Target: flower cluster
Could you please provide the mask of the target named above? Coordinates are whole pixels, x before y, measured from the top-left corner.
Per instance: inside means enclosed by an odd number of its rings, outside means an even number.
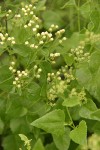
[[[65,67],[61,67],[61,69],[60,69],[55,73],[48,73],[47,81],[48,83],[48,90],[47,95],[48,99],[52,104],[52,100],[54,102],[56,98],[60,97],[59,96],[59,94],[63,94],[64,92],[67,88],[70,82],[74,80],[75,79],[72,73],[72,68],[69,68],[68,70],[68,66],[63,66]]]
[[[70,93],[69,96],[70,98],[74,96],[77,96],[79,98],[80,102],[80,104],[87,101],[85,90],[83,88],[81,91],[77,91],[76,88],[73,88]]]
[[[11,64],[9,68],[9,70],[13,73],[15,80],[14,78],[13,85],[15,85],[15,87],[20,88],[24,85],[25,85],[26,82],[27,84],[26,79],[27,78],[29,73],[28,70],[22,70],[24,71],[16,70],[15,67],[15,62],[11,62]]]
[[[10,37],[7,32],[6,34],[3,35],[1,32],[0,34],[0,41],[1,39],[0,44],[3,45],[12,45],[16,43],[15,40],[15,38],[14,37]]]
[[[62,35],[65,31],[65,29],[60,29],[62,30],[58,30],[55,34],[57,37],[58,38],[62,36]]]
[[[57,25],[52,24],[48,30],[50,32],[52,32],[58,29],[60,27]]]
[[[96,42],[100,41],[100,34],[96,34],[92,32],[90,32],[87,30],[85,34],[86,36],[85,42],[87,42],[88,44],[88,42],[92,44],[96,43]]]
[[[67,85],[65,81],[61,80],[57,80],[56,83],[54,82],[51,83],[51,88],[48,90],[47,97],[50,102],[55,100],[58,96],[59,94],[63,94],[65,90],[67,87]]]
[[[92,135],[88,137],[87,145],[81,146],[81,150],[89,150],[87,149],[92,150],[99,150],[100,148],[100,136],[99,135],[94,133],[93,135],[92,133]]]
[[[60,53],[50,53],[50,60],[52,64],[55,64],[56,63],[55,59],[60,56]]]
[[[9,9],[6,15],[6,17],[9,17],[12,12],[13,11]]]
[[[84,42],[82,41],[81,41],[79,46],[76,48],[74,49],[73,47],[70,51],[69,56],[74,56],[74,60],[77,62],[81,62],[85,60],[89,61],[90,57],[90,53],[86,52],[84,52],[85,46]]]
[[[39,69],[37,65],[35,65],[34,68],[34,77],[38,79],[40,78],[40,73],[41,75],[42,70],[40,67]]]

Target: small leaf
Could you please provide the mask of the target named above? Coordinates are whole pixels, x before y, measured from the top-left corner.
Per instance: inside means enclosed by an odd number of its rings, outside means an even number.
[[[81,145],[85,145],[87,142],[86,137],[87,139],[87,129],[86,122],[82,120],[79,124],[79,126],[75,128],[75,129],[70,132],[70,138],[76,143]]]
[[[92,113],[97,110],[97,108],[94,102],[90,99],[88,99],[86,104],[84,104],[81,108],[79,113],[81,117],[89,119],[91,119],[91,115],[90,117],[91,113]]]
[[[71,7],[76,5],[75,0],[70,0],[66,3],[65,4],[62,8],[63,9],[67,7]]]
[[[79,100],[78,96],[74,96],[70,97],[64,100],[65,101],[61,104],[64,106],[69,107],[73,107],[80,104],[80,98]]]
[[[65,116],[63,111],[61,110],[55,110],[53,111],[49,113],[48,113],[42,117],[32,122],[31,125],[36,127],[39,128],[43,129],[44,130],[49,133],[59,135],[63,135],[64,133],[64,128]]]
[[[31,50],[32,49],[27,46],[23,44],[17,45],[19,44],[15,44],[13,47],[14,54],[15,53],[16,53],[24,57],[26,57],[30,54]]]
[[[95,121],[96,120],[100,121],[100,109],[99,109],[94,112],[90,114],[92,115],[90,115],[93,120],[93,117]]]
[[[80,13],[84,16],[82,17],[86,18],[90,17],[90,10],[91,12],[90,6],[90,2],[88,0],[87,2],[83,4],[80,8]]]
[[[43,145],[41,140],[39,138],[35,145],[33,149],[31,150],[45,150],[44,146]]]
[[[58,149],[59,150],[67,150],[69,148],[70,142],[70,136],[69,138],[70,129],[68,128],[67,127],[63,136],[62,134],[62,137],[58,135],[53,135],[53,139],[55,144]]]
[[[21,134],[19,134],[20,137],[22,141],[28,141],[28,139],[25,135]]]

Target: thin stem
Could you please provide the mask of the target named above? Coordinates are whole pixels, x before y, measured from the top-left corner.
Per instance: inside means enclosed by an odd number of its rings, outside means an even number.
[[[73,127],[74,129],[75,127],[75,126],[71,116],[69,110],[67,106],[67,112],[72,123]]]
[[[78,30],[80,33],[80,0],[78,0],[78,5],[77,9],[78,17]]]

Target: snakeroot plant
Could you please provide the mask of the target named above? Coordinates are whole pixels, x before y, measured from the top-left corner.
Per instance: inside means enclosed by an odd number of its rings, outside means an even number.
[[[0,1],[0,150],[100,150],[100,20],[100,3],[95,0],[86,0],[82,1],[78,0],[58,0],[60,1],[53,0],[49,1],[45,0],[29,0],[25,1],[13,0]]]

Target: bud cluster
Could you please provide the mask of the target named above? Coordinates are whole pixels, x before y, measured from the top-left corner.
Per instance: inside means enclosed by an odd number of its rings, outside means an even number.
[[[50,32],[52,32],[58,29],[60,27],[57,25],[52,24],[48,30]]]
[[[56,63],[55,59],[60,56],[60,53],[50,53],[50,60],[52,64],[55,64]]]
[[[54,82],[51,83],[51,87],[49,89],[47,93],[47,97],[50,102],[54,101],[58,96],[59,94],[63,94],[65,90],[67,87],[67,86],[66,82],[62,80],[58,80],[57,83],[57,84]]]
[[[15,85],[15,87],[20,88],[27,83],[25,79],[27,78],[29,74],[28,70],[20,71],[21,70],[16,70],[15,67],[15,62],[11,62],[11,64],[9,68],[9,70],[13,73],[15,80],[14,78],[13,85]]]
[[[65,31],[65,29],[60,29],[62,30],[57,31],[55,34],[57,38],[60,38]]]
[[[10,14],[12,14],[12,10],[9,9],[6,15],[7,18],[8,16],[9,18]]]
[[[70,92],[69,97],[77,96],[79,99],[81,104],[82,103],[87,101],[85,90],[83,88],[81,91],[77,91],[76,88],[74,88],[71,90],[71,94]]]
[[[31,43],[30,45],[29,41],[25,41],[25,45],[29,46],[31,48],[37,49],[38,47],[39,46]]]
[[[39,79],[41,74],[42,70],[40,67],[39,69],[37,65],[35,65],[34,68],[34,77],[38,79]]]
[[[26,16],[33,15],[34,14],[34,10],[36,10],[36,7],[31,4],[27,5],[26,4],[23,8],[22,6],[22,11],[25,17]]]
[[[85,46],[82,45],[85,43],[80,42],[80,45],[76,48],[74,49],[73,47],[70,51],[69,56],[74,56],[74,60],[77,62],[81,62],[85,60],[89,61],[90,57],[90,54],[88,52],[84,52]]]
[[[68,38],[64,37],[63,38],[59,40],[60,45],[62,43],[64,43],[62,42],[68,40],[66,39]]]
[[[39,45],[41,45],[45,44],[54,40],[52,36],[52,33],[50,33],[46,31],[41,33],[37,33],[37,35],[36,35],[39,41]]]
[[[16,43],[15,40],[15,38],[13,37],[8,36],[8,33],[4,34],[4,36],[1,32],[0,34],[0,43],[1,45],[10,44],[12,45]]]
[[[86,36],[85,42],[86,40],[86,42],[90,42],[92,44],[97,42],[100,41],[100,34],[96,34],[92,32],[90,32],[87,30],[85,34]]]
[[[93,134],[90,136],[89,136],[87,141],[87,145],[84,145],[80,147],[81,149],[82,150],[99,150],[100,148],[100,135],[95,133]]]
[[[47,95],[48,99],[52,104],[52,100],[54,103],[55,99],[60,95],[58,94],[63,94],[64,92],[67,88],[70,82],[74,80],[75,79],[72,73],[72,68],[68,69],[68,66],[63,66],[65,67],[61,67],[61,69],[60,69],[55,73],[51,72],[53,73],[48,73],[47,79],[48,85],[48,90]]]

